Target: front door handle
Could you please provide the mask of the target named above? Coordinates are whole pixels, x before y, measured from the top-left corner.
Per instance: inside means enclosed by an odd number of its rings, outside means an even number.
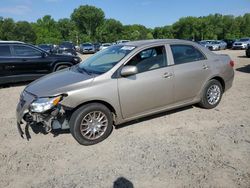
[[[207,65],[203,65],[203,67],[201,67],[205,70],[208,70],[209,68],[209,66]]]
[[[170,73],[167,72],[163,74],[163,78],[170,78],[174,75],[171,73]]]

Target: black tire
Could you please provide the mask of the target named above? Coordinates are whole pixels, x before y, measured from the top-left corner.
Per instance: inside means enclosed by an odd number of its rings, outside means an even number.
[[[56,67],[55,71],[57,71],[65,69],[71,66],[68,65],[60,65]]]
[[[209,81],[208,82],[205,87],[203,91],[201,100],[199,104],[199,106],[200,106],[206,109],[210,109],[214,108],[220,103],[223,93],[223,89],[221,83],[217,80],[213,79]],[[209,103],[208,96],[208,92],[211,87],[214,87],[212,86],[217,86],[220,93],[219,97],[213,102],[215,102],[214,104],[210,101]]]
[[[70,127],[70,131],[72,135],[79,144],[84,145],[91,145],[96,144],[102,141],[108,137],[111,133],[113,129],[113,123],[112,114],[110,110],[105,106],[99,103],[91,103],[83,106],[76,110],[72,115],[69,122]],[[95,139],[89,139],[83,136],[83,135],[80,130],[82,121],[86,116],[92,112],[97,112],[95,111],[103,113],[106,117],[107,119],[107,123],[105,131],[103,131],[103,133],[99,138]]]

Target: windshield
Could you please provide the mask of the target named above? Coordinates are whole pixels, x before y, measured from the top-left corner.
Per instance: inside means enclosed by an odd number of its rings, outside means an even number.
[[[81,69],[91,73],[101,74],[106,72],[110,70],[112,68],[122,59],[136,47],[132,46],[127,46],[121,45],[117,45],[103,50],[92,56],[83,62],[79,64],[79,69]]]
[[[240,39],[239,41],[244,42],[249,41],[250,39],[246,38],[242,38],[244,39]]]

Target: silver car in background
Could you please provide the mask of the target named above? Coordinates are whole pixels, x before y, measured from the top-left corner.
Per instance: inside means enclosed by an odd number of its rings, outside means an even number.
[[[104,43],[100,46],[100,50],[103,50],[113,45],[110,43]]]
[[[92,53],[92,54],[96,52],[94,45],[91,43],[84,43],[80,45],[80,53],[83,54],[88,54]]]
[[[208,44],[206,46],[208,49],[213,51],[216,50],[225,50],[227,47],[227,43],[221,40],[214,40],[216,41],[212,41]]]
[[[247,49],[248,45],[250,45],[250,38],[242,38],[239,40],[234,42],[232,48],[233,49]]]
[[[204,47],[208,47],[206,46],[208,45],[213,41],[215,40],[201,40],[203,41],[198,41],[198,43]]]
[[[113,126],[136,119],[161,112],[197,103],[204,108],[210,109],[216,107],[221,100],[223,93],[229,89],[232,85],[234,77],[234,63],[228,55],[218,55],[212,52],[196,43],[188,41],[171,39],[155,40],[136,41],[112,46],[97,53],[78,65],[71,68],[48,75],[28,85],[21,94],[19,103],[16,112],[18,129],[21,135],[24,135],[21,125],[26,124],[26,131],[29,125],[36,126],[42,125],[46,132],[48,132],[53,129],[69,129],[73,137],[82,145],[90,145],[100,142],[109,136],[112,131]]]

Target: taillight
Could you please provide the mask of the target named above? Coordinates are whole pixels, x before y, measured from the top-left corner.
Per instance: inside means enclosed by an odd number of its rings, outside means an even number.
[[[232,59],[229,63],[231,67],[234,67],[235,63]]]

